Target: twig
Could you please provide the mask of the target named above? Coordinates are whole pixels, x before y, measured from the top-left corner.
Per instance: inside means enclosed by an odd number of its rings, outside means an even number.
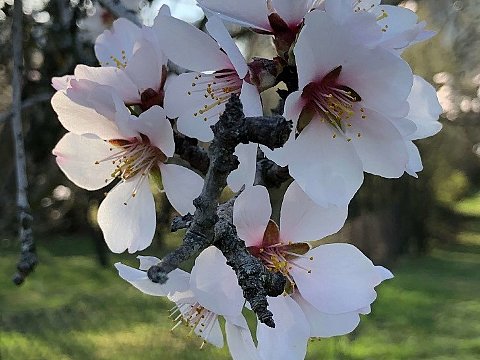
[[[22,0],[17,0],[14,4],[12,28],[13,62],[13,67],[12,86],[13,90],[12,113],[12,131],[15,150],[17,189],[17,203],[19,223],[19,236],[21,244],[21,252],[20,259],[17,265],[18,272],[15,274],[13,280],[15,284],[19,285],[25,280],[26,276],[34,270],[37,260],[33,238],[32,225],[33,218],[27,196],[28,183],[26,169],[26,160],[22,127],[22,102],[21,98],[22,88],[23,60],[23,15]]]
[[[136,14],[133,12],[127,9],[122,5],[120,1],[110,0],[98,0],[99,3],[105,8],[113,15],[117,18],[126,18],[134,23],[139,26],[142,26]]]
[[[280,273],[268,271],[259,259],[251,255],[248,251],[244,242],[238,237],[236,229],[233,223],[233,207],[235,198],[220,206],[218,211],[219,219],[215,226],[215,244],[222,252],[227,260],[227,264],[230,265],[237,274],[238,282],[242,289],[245,298],[250,304],[252,309],[257,315],[260,322],[264,323],[268,326],[274,328],[275,326],[272,313],[268,309],[268,305],[267,296],[278,296],[282,294],[285,287],[286,281],[285,277]]]
[[[264,159],[257,160],[257,165],[255,181],[255,185],[262,185],[268,188],[274,187],[278,188],[283,183],[291,179],[289,172],[288,167],[282,167],[278,165],[274,162],[266,158],[262,158]]]
[[[251,142],[256,143],[263,142],[267,142],[271,148],[283,140],[278,138],[283,136],[282,129],[282,124],[285,120],[282,116],[276,115],[274,116],[250,117],[244,118],[242,129],[239,129],[243,135],[239,142],[246,143]],[[206,174],[209,167],[209,157],[207,151],[198,145],[198,140],[176,133],[175,136],[175,153],[179,155],[182,159],[186,161],[194,168],[198,170],[203,174]],[[268,127],[263,126],[266,121],[270,124]]]
[[[238,167],[238,158],[234,155],[235,147],[240,143],[257,142],[272,148],[280,147],[285,143],[292,129],[292,123],[282,118],[266,118],[262,121],[258,118],[244,118],[242,104],[237,96],[232,95],[219,121],[212,127],[214,138],[208,150],[208,154],[210,161],[201,195],[193,201],[196,209],[193,219],[185,235],[182,245],[178,248],[164,257],[159,264],[150,268],[148,272],[149,278],[155,282],[163,283],[168,279],[167,274],[178,267],[181,263],[196,255],[204,249],[213,244],[215,237],[215,225],[218,219],[217,211],[220,194],[226,186],[226,181],[229,174]],[[257,305],[255,309],[260,320],[273,326],[272,316],[264,306]],[[265,134],[266,138],[259,138],[257,133],[253,134],[251,130],[251,120],[262,129],[259,134]],[[265,292],[261,293],[266,303]],[[261,278],[262,286],[267,284]],[[230,264],[236,263],[231,258]]]
[[[22,110],[24,110],[43,102],[50,100],[53,94],[54,93],[48,92],[44,93],[41,93],[28,98],[23,101],[21,105]],[[6,111],[1,113],[0,114],[0,124],[9,119],[12,115],[13,110],[11,109],[10,109]]]
[[[179,155],[182,159],[186,161],[194,168],[200,171],[204,176],[207,172],[209,167],[209,159],[207,151],[198,145],[198,140],[193,138],[188,137],[178,133],[175,133],[175,153]]]

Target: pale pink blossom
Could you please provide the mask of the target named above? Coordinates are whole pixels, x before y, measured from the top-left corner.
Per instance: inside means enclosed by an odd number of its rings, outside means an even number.
[[[145,27],[141,28],[126,19],[120,18],[113,23],[111,30],[105,30],[97,39],[95,43],[95,54],[102,67],[91,67],[84,65],[78,65],[75,69],[74,74],[52,79],[52,85],[57,90],[67,89],[71,80],[89,80],[99,84],[111,86],[118,94],[126,105],[138,105],[143,111],[154,105],[163,105],[165,83],[167,79],[167,59],[153,37],[151,28]],[[168,13],[168,8],[162,8],[159,18]]]
[[[259,31],[273,34],[277,31],[276,27],[279,17],[293,32],[297,32],[305,16],[309,11],[318,7],[321,1],[317,0],[298,0],[294,1],[288,0],[249,0],[240,2],[235,0],[197,0],[198,4],[204,9],[215,13],[223,19],[243,26],[250,27]],[[275,13],[276,19],[272,17]]]
[[[289,280],[285,294],[276,298],[269,298],[269,308],[273,312],[276,325],[274,330],[258,323],[257,334],[259,352],[263,359],[304,359],[308,337],[328,337],[344,334],[353,330],[359,324],[359,314],[368,313],[370,305],[376,298],[374,287],[393,276],[388,270],[380,266],[376,266],[355,247],[348,244],[327,244],[312,248],[310,241],[318,240],[339,230],[343,225],[347,215],[347,207],[321,207],[315,204],[295,182],[290,185],[285,194],[280,215],[280,227],[270,220],[271,210],[268,193],[264,187],[256,186],[245,189],[235,202],[233,220],[240,238],[244,240],[250,252],[259,258],[270,270],[280,272]]]
[[[435,31],[425,30],[426,22],[418,22],[418,16],[411,10],[401,6],[381,5],[381,0],[325,0],[319,7],[320,10],[325,10],[338,24],[347,28],[361,41],[366,45],[383,47],[399,54],[409,46],[428,39],[435,35]],[[370,19],[374,21],[369,21],[369,17],[364,15],[370,15]]]
[[[413,79],[410,67],[402,59],[381,47],[369,48],[358,42],[345,27],[340,26],[324,11],[314,11],[308,14],[294,49],[299,79],[299,90],[291,94],[286,100],[284,117],[295,122],[296,130],[283,148],[272,152],[266,150],[267,156],[281,165],[289,165],[290,173],[304,191],[318,204],[348,204],[362,183],[364,171],[389,178],[399,178],[406,170],[409,157],[404,135],[399,129],[416,127],[406,116],[409,111],[408,97],[412,87]]]
[[[170,118],[177,118],[177,128],[179,132],[204,142],[212,141],[213,137],[211,126],[217,122],[232,94],[237,94],[242,102],[245,116],[258,116],[263,114],[260,96],[256,87],[249,82],[249,71],[245,60],[220,19],[211,15],[206,25],[209,35],[186,23],[172,17],[165,17],[158,26],[157,38],[162,48],[169,59],[182,67],[193,71],[180,75],[171,81],[165,95],[165,108]],[[228,182],[231,188],[236,192],[243,184],[252,185],[254,179],[257,148],[257,144],[239,144],[235,152],[240,160],[240,167],[229,175]]]
[[[150,175],[161,174],[163,188],[170,203],[181,214],[194,213],[193,199],[198,196],[203,185],[203,179],[194,172],[184,167],[167,162],[174,154],[173,130],[162,107],[154,106],[137,117],[132,115],[111,87],[97,84],[87,80],[72,80],[68,89],[57,92],[52,99],[52,105],[62,124],[69,132],[59,142],[53,151],[59,166],[69,179],[77,185],[88,190],[96,190],[104,187],[113,181],[119,180],[100,205],[98,212],[98,221],[108,246],[114,252],[134,252],[144,249],[150,245],[155,231],[156,221],[154,200],[149,182]]]
[[[177,305],[170,311],[170,317],[175,323],[172,330],[184,323],[189,326],[195,334],[204,340],[201,347],[206,342],[220,348],[224,346],[224,340],[219,321],[219,316],[224,317],[227,343],[233,360],[261,360],[259,358],[246,321],[242,314],[245,300],[234,271],[226,263],[226,259],[218,249],[212,246],[203,251],[197,258],[190,274],[184,271],[177,269],[168,274],[169,278],[165,284],[155,284],[148,279],[146,271],[153,265],[159,264],[160,260],[153,257],[140,257],[140,271],[119,263],[115,264],[121,277],[146,294],[157,296],[166,296],[172,301]]]

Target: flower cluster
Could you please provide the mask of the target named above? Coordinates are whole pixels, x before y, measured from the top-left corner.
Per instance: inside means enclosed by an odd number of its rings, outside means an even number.
[[[272,273],[282,274],[286,281],[281,296],[268,296],[269,309],[273,314],[274,328],[258,321],[255,341],[243,315],[246,295],[231,264],[217,247],[209,246],[197,257],[191,274],[177,268],[171,271],[165,284],[150,281],[148,270],[163,261],[153,257],[140,257],[140,270],[118,263],[117,268],[121,277],[146,294],[165,297],[175,303],[170,315],[176,327],[184,323],[207,343],[222,348],[224,340],[218,317],[224,316],[227,344],[234,359],[304,359],[309,338],[343,335],[356,328],[362,315],[368,314],[376,296],[375,287],[393,276],[389,270],[375,265],[358,249],[348,244],[319,244],[318,240],[339,231],[346,221],[349,203],[363,182],[364,172],[395,179],[406,173],[416,177],[422,166],[419,152],[413,141],[433,135],[442,128],[438,120],[441,110],[434,88],[411,70],[401,56],[404,49],[433,35],[411,10],[382,4],[376,0],[197,0],[207,17],[206,33],[172,16],[167,6],[162,7],[152,26],[139,27],[125,19],[119,19],[95,41],[95,51],[100,67],[77,65],[74,74],[52,79],[56,91],[51,103],[67,133],[53,150],[58,166],[73,183],[89,191],[107,187],[106,196],[98,210],[98,222],[108,246],[114,252],[138,252],[152,243],[156,226],[156,213],[152,187],[159,187],[179,215],[195,214],[198,204],[194,201],[204,189],[204,172],[179,157],[178,139],[187,139],[203,153],[215,136],[214,129],[232,96],[240,99],[245,117],[262,117],[264,113],[260,92],[285,82],[288,90],[281,90],[283,117],[294,124],[290,136],[283,147],[274,149],[255,143],[241,143],[234,148],[239,167],[228,175],[227,184],[234,193],[231,221],[248,254]],[[278,224],[273,220],[269,194],[266,187],[259,185],[257,162],[266,158],[287,169],[293,179],[284,195]],[[248,64],[224,25],[224,21],[239,24],[271,38],[278,55],[273,59],[255,58]],[[171,72],[170,64],[184,72],[178,74]]]

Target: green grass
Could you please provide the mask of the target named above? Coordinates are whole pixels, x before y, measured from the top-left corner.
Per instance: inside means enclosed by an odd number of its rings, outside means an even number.
[[[473,216],[480,217],[480,192],[472,196],[468,197],[462,200],[455,203],[454,206],[454,210],[458,213],[462,215],[469,216]]]
[[[41,262],[37,270],[21,288],[14,288],[9,279],[17,257],[11,246],[0,248],[0,354],[1,360],[113,359],[118,360],[229,359],[227,349],[217,350],[211,346],[199,351],[200,340],[189,336],[187,330],[180,328],[170,333],[171,323],[167,320],[168,301],[144,295],[119,278],[112,267],[105,269],[98,267],[88,240],[76,238],[44,242],[40,249]],[[404,258],[393,268],[396,278],[379,287],[379,297],[374,305],[372,314],[363,318],[359,328],[348,336],[311,342],[307,359],[376,359],[434,359],[439,360],[456,359],[467,360],[480,359],[480,245],[470,243],[435,250],[428,257]],[[122,257],[113,257],[112,263]]]

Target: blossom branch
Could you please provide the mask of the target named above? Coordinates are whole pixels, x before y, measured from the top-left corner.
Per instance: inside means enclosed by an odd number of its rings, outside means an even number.
[[[27,194],[28,183],[26,169],[26,161],[22,125],[22,102],[21,98],[22,88],[23,58],[23,5],[21,0],[14,2],[12,29],[13,59],[12,88],[13,88],[12,112],[12,132],[15,150],[16,168],[17,192],[17,207],[19,223],[19,236],[21,244],[21,252],[20,259],[17,265],[17,271],[13,279],[14,283],[18,285],[22,283],[25,279],[34,269],[37,263],[37,258],[33,239],[32,224],[33,219],[28,201]]]
[[[280,187],[281,184],[291,179],[289,172],[288,167],[282,167],[278,165],[274,162],[266,158],[262,158],[264,159],[257,160],[257,168],[255,180],[255,185],[262,185],[268,187]]]
[[[207,173],[209,166],[209,159],[207,151],[198,145],[198,140],[176,133],[174,138],[175,142],[175,153],[179,155],[182,159],[188,162],[191,166],[205,175]]]
[[[227,260],[227,264],[230,265],[237,274],[238,282],[243,291],[244,296],[257,316],[260,322],[264,323],[268,326],[274,328],[273,314],[268,309],[268,305],[267,296],[280,296],[285,288],[286,280],[282,274],[268,271],[259,259],[251,255],[246,248],[245,243],[238,237],[236,229],[233,223],[233,208],[235,197],[229,201],[219,206],[218,214],[219,219],[215,226],[215,244],[223,253]]]
[[[130,11],[123,6],[120,1],[116,0],[98,0],[99,3],[105,8],[113,15],[117,18],[122,18],[120,17],[126,18],[134,23],[139,26],[141,26],[141,24],[137,16],[134,12]]]
[[[234,153],[236,146],[241,143],[257,142],[272,148],[280,147],[285,143],[292,129],[292,123],[280,117],[266,118],[244,118],[242,104],[237,96],[232,95],[219,121],[212,127],[214,138],[208,150],[208,154],[210,161],[203,188],[199,197],[194,200],[196,210],[184,238],[182,245],[164,257],[159,264],[148,269],[148,276],[153,282],[164,283],[168,279],[167,274],[178,267],[182,263],[194,256],[214,243],[215,237],[216,223],[219,218],[217,211],[220,194],[227,185],[227,176],[238,167],[239,162]],[[265,290],[258,295],[264,298],[264,302],[257,299],[254,303],[260,320],[272,325],[273,321],[271,313],[267,313],[265,293],[269,294],[274,292]],[[249,296],[253,298],[251,292],[251,276],[245,273],[243,284]],[[241,258],[235,259],[231,256],[230,263],[236,266],[238,272],[245,261]],[[267,276],[261,276],[262,287],[266,285],[267,280],[272,280]],[[258,126],[263,129],[257,133],[252,132],[253,126]],[[266,138],[260,138],[259,134],[263,134]]]

